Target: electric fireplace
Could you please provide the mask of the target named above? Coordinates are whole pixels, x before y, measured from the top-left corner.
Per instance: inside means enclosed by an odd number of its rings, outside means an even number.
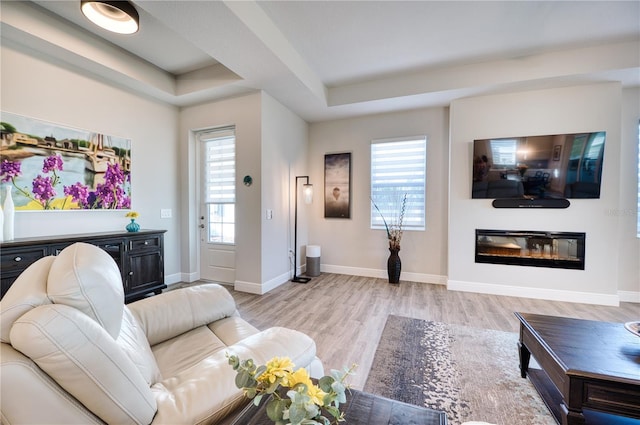
[[[585,262],[585,233],[561,232],[527,231],[491,230],[476,229],[475,258],[475,263],[485,263],[571,269],[584,270]]]

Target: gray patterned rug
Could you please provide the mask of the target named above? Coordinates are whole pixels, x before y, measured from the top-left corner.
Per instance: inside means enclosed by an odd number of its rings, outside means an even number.
[[[529,381],[520,377],[516,333],[502,332],[441,323],[390,315],[384,328],[364,390],[369,392],[409,403],[445,411],[450,425],[458,425],[466,421],[482,421],[502,425],[555,425],[555,421]]]

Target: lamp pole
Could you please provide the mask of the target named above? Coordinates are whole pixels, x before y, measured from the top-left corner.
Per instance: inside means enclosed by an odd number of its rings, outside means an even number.
[[[309,182],[309,176],[296,176],[295,192],[294,221],[294,266],[292,282],[301,283],[307,283],[312,279],[307,277],[301,277],[297,276],[297,226],[298,204],[298,179],[305,179],[306,183],[304,184],[305,196],[305,203],[311,203],[312,190],[312,186]]]

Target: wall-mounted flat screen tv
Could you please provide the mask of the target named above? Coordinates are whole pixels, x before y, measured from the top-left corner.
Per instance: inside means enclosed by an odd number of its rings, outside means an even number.
[[[526,198],[533,199],[600,198],[600,193],[606,132],[593,132],[474,140],[473,145],[472,184],[472,198]]]

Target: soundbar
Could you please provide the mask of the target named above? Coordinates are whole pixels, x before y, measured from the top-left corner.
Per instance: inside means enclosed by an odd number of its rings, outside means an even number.
[[[493,200],[492,205],[495,208],[566,208],[570,206],[569,200],[565,199],[542,198],[538,199],[520,198],[502,198]]]

